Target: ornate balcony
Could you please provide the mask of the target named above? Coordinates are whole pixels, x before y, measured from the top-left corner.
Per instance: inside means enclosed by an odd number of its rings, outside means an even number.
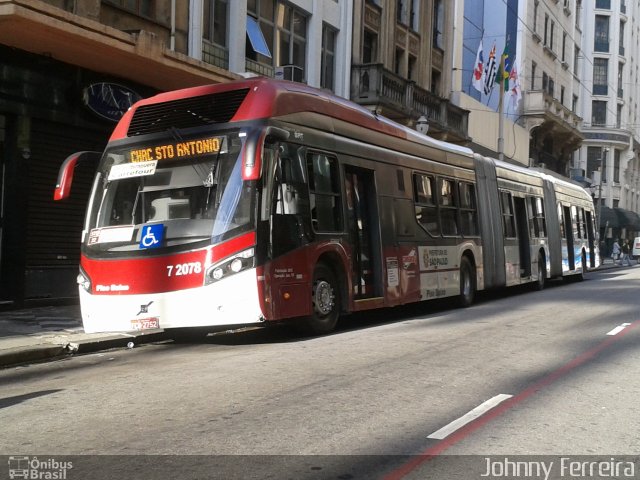
[[[430,92],[419,87],[414,82],[401,77],[384,68],[382,64],[367,64],[352,66],[351,100],[372,109],[376,109],[380,114],[406,125],[412,125],[421,116],[427,116],[429,124],[429,136],[450,142],[463,144],[469,142],[468,131],[468,111],[453,104],[446,98],[439,97]]]
[[[524,98],[524,107],[523,114],[527,128],[531,133],[530,156],[536,164],[544,164],[550,169],[564,175],[569,175],[571,153],[581,145],[585,137],[581,131],[582,123],[582,118],[563,105],[546,92],[541,90],[533,90],[527,92]]]

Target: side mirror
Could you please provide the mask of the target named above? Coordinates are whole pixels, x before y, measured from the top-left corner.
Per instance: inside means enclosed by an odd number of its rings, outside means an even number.
[[[72,154],[66,158],[60,168],[54,194],[54,199],[56,201],[65,199],[69,197],[75,168],[78,162],[84,162],[89,161],[97,163],[102,155],[101,152],[83,151]]]

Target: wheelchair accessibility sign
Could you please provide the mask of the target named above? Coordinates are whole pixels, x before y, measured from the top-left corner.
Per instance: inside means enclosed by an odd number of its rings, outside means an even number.
[[[164,224],[155,224],[153,225],[147,225],[142,228],[142,233],[139,245],[139,249],[147,249],[160,247],[164,239]]]

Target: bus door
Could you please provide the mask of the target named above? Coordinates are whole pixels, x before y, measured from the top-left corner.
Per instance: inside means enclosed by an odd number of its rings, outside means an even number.
[[[365,298],[378,297],[382,296],[379,220],[374,172],[350,166],[345,166],[345,182],[347,213],[347,225],[350,242],[352,246],[352,261],[353,295],[356,300]]]
[[[589,247],[590,255],[589,264],[590,268],[595,268],[596,256],[595,240],[593,219],[590,211],[585,211],[586,220],[587,236]]]
[[[5,289],[10,283],[6,277],[5,279],[6,265],[3,266],[3,239],[5,232],[5,200],[6,182],[5,175],[8,165],[5,164],[5,155],[4,150],[6,117],[0,115],[0,278],[3,282],[0,282],[3,286],[0,290],[0,304],[10,303],[9,294]]]
[[[520,277],[531,277],[531,247],[528,223],[528,217],[525,198],[514,196],[515,216],[519,248],[520,268]]]
[[[573,224],[573,218],[571,214],[571,207],[562,205],[563,214],[564,228],[566,241],[568,260],[569,270],[575,270],[575,259],[574,242],[573,231],[574,233]]]

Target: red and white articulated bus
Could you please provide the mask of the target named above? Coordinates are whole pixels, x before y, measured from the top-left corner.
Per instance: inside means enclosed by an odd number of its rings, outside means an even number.
[[[565,179],[477,155],[469,149],[434,140],[373,113],[353,103],[302,84],[261,78],[163,93],[135,104],[117,125],[103,154],[83,152],[70,156],[61,167],[55,199],[69,196],[75,163],[89,159],[99,160],[83,230],[79,282],[81,308],[85,332],[122,331],[153,328],[193,330],[288,321],[313,335],[332,331],[340,314],[448,297],[468,307],[477,291],[529,283],[536,288],[543,288],[547,279],[572,275],[578,277],[599,265],[592,198],[583,188]]]

